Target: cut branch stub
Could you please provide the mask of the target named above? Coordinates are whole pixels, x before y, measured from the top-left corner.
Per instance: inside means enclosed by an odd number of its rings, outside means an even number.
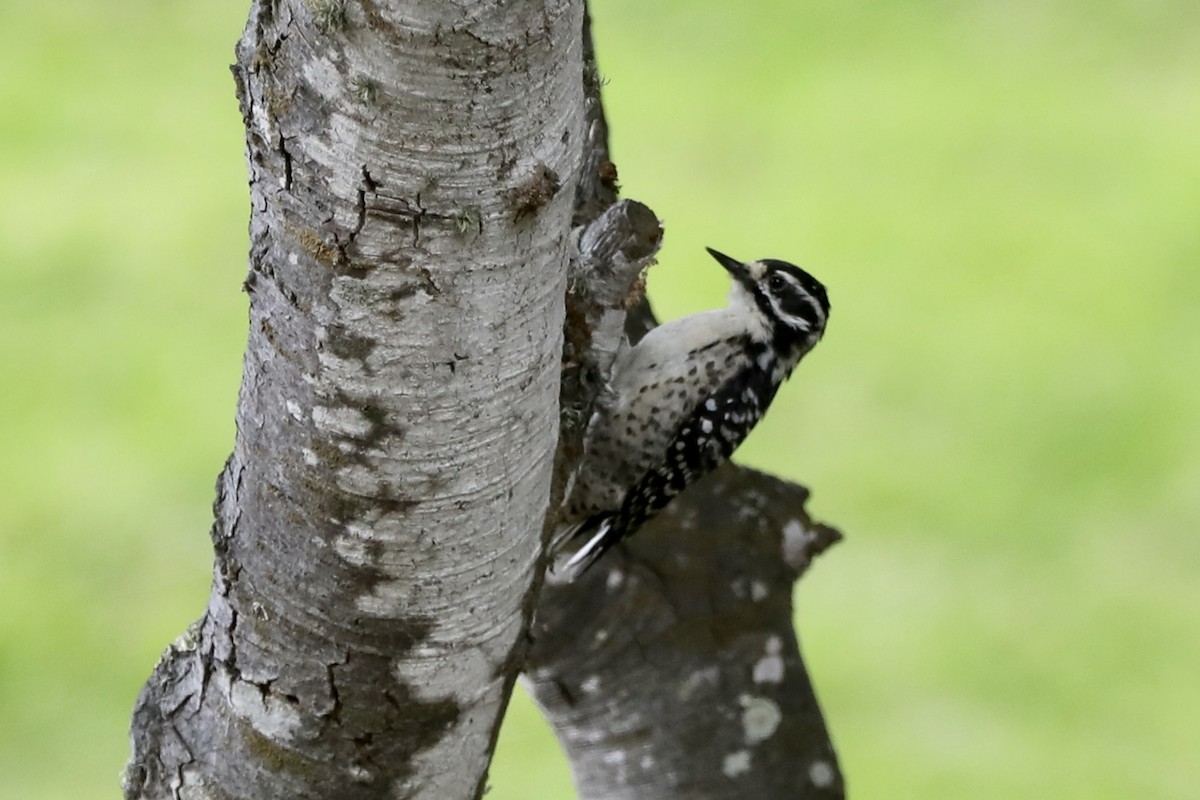
[[[580,453],[583,433],[595,398],[608,374],[623,337],[630,306],[645,300],[640,274],[651,264],[662,242],[663,232],[661,223],[651,209],[635,200],[623,200],[610,205],[594,220],[574,233],[576,245],[570,268],[564,329],[563,373],[561,379],[560,414],[559,477],[565,477],[565,471],[576,464]]]

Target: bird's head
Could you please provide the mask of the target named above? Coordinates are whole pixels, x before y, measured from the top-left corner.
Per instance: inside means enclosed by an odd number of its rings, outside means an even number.
[[[799,347],[804,352],[816,344],[823,334],[829,314],[830,306],[825,287],[809,273],[790,263],[773,259],[740,262],[711,248],[705,249],[729,272],[734,281],[730,304],[744,306],[748,312],[758,315],[764,324],[765,329],[777,342]]]

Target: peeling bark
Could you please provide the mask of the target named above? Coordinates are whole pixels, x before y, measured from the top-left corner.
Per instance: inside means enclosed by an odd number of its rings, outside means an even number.
[[[464,798],[479,795],[501,715],[517,671],[531,604],[557,436],[561,339],[574,191],[585,137],[579,0],[450,5],[374,0],[351,4],[328,0],[261,0],[253,6],[234,69],[246,130],[251,196],[250,323],[234,450],[217,484],[214,589],[204,617],[158,664],[135,708],[126,797]]]

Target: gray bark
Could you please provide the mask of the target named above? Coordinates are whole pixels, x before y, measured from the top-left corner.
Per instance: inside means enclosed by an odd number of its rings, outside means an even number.
[[[792,584],[814,557],[841,538],[835,530],[813,522],[803,510],[807,490],[760,473],[728,465],[697,484],[576,583],[544,587],[534,628],[535,644],[526,665],[526,681],[567,753],[580,797],[589,800],[799,798],[835,800],[844,796],[841,774],[793,631]]]
[[[634,338],[653,323],[636,278],[660,246],[662,230],[649,208],[617,197],[589,32],[580,0],[442,5],[403,0],[258,0],[252,10],[234,70],[246,128],[251,191],[250,318],[236,445],[216,485],[214,587],[205,614],[162,656],[134,709],[126,797],[340,797],[479,798],[503,709],[521,668],[569,755],[583,798],[841,797],[841,778],[792,633],[789,585],[813,557],[838,537],[803,513],[804,489],[730,466],[685,494],[658,520],[576,585],[541,585],[541,544],[580,449],[585,422],[624,329]]]
[[[411,1],[258,0],[238,48],[234,71],[246,129],[251,198],[250,323],[234,450],[217,484],[214,587],[203,618],[158,664],[135,708],[127,797],[359,797],[466,798],[480,793],[502,712],[520,665],[556,451],[563,319],[573,200],[585,135],[582,87],[582,0],[444,4]]]

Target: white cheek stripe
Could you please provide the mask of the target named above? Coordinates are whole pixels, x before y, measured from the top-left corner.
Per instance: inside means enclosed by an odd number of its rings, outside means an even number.
[[[768,299],[776,315],[781,319],[787,320],[791,326],[796,328],[805,332],[810,332],[812,328],[811,324],[806,320],[786,313],[780,308],[776,299],[773,295],[768,295]],[[813,304],[814,309],[818,311],[818,316],[820,311],[819,307]]]

